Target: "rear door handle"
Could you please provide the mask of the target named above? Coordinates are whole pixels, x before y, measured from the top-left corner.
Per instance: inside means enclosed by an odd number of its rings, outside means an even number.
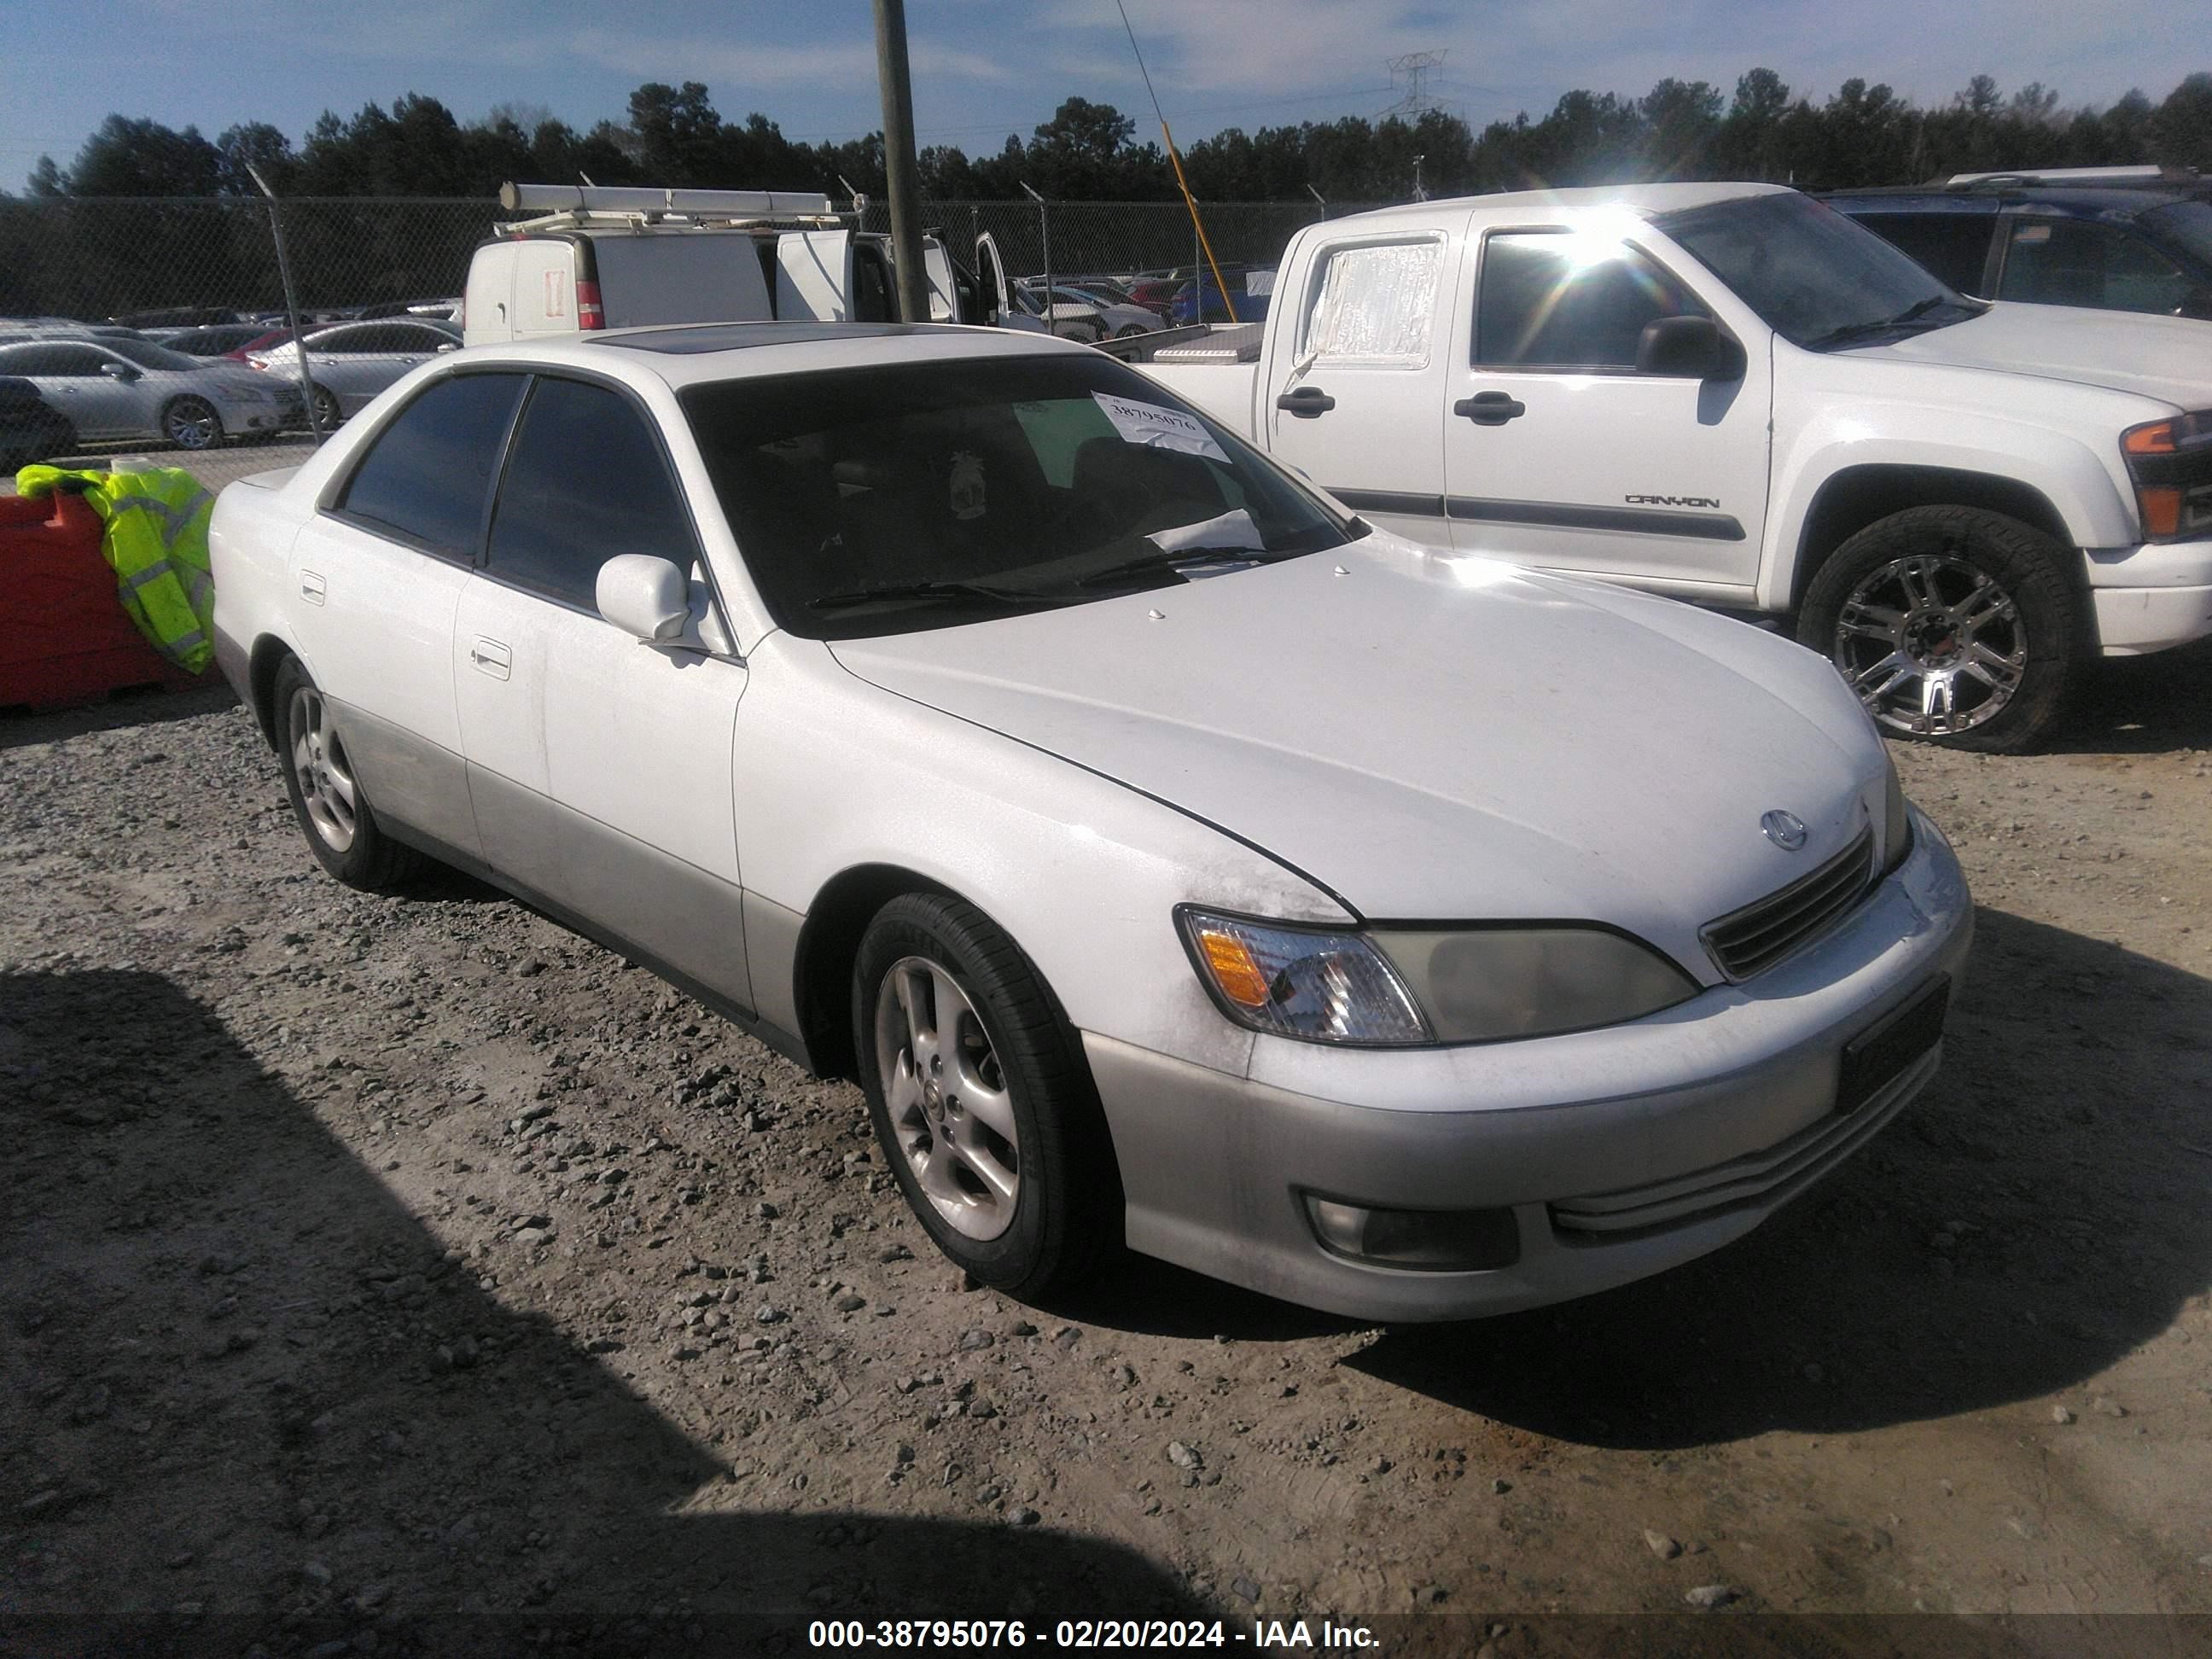
[[[301,594],[307,602],[320,606],[325,603],[326,589],[325,580],[319,574],[302,569],[300,577]]]
[[[480,672],[494,678],[506,680],[510,677],[511,658],[509,647],[504,643],[477,635],[472,641],[470,650],[470,659]]]
[[[1453,407],[1453,413],[1480,425],[1501,425],[1526,413],[1525,404],[1500,391],[1488,391],[1457,401]]]
[[[1335,407],[1335,399],[1317,386],[1307,386],[1280,394],[1276,400],[1276,408],[1300,417],[1310,418]]]

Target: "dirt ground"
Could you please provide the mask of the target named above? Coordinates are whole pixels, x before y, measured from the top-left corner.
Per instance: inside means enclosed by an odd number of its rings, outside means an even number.
[[[375,899],[331,884],[301,846],[271,757],[244,712],[213,692],[0,725],[0,1652],[715,1651],[740,1613],[774,1614],[795,1646],[811,1617],[1180,1613],[1255,1619],[1382,1618],[1399,1647],[1483,1652],[1865,1651],[2204,1652],[2212,1619],[2212,650],[2104,670],[2064,742],[2025,760],[1901,750],[1908,789],[1954,837],[1981,904],[1978,944],[1937,1082],[1867,1154],[1747,1241],[1671,1275],[1559,1309],[1460,1327],[1359,1328],[1133,1260],[1081,1304],[1041,1310],[965,1288],[905,1215],[851,1086],[813,1081],[642,971],[463,878]]]

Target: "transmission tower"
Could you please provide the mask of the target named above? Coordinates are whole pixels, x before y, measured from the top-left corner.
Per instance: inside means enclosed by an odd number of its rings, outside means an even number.
[[[1405,53],[1387,60],[1394,89],[1403,84],[1403,92],[1393,104],[1382,112],[1384,118],[1397,116],[1411,123],[1418,120],[1422,115],[1442,108],[1442,102],[1429,91],[1429,77],[1442,68],[1449,49]]]

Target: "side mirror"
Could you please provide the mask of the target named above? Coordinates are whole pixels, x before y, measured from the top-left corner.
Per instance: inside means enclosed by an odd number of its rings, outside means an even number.
[[[1727,381],[1742,378],[1747,363],[1743,348],[1710,317],[1686,315],[1658,319],[1645,325],[1638,339],[1635,368],[1640,374]]]
[[[128,383],[141,378],[140,371],[133,366],[125,363],[107,360],[100,364],[100,372],[108,377],[119,382]]]
[[[656,556],[632,554],[615,556],[602,565],[595,583],[595,603],[602,617],[644,644],[672,640],[683,635],[690,611],[689,583],[674,562]]]
[[[454,343],[447,343],[441,344],[434,349],[435,354],[441,355],[459,349],[458,344]]]

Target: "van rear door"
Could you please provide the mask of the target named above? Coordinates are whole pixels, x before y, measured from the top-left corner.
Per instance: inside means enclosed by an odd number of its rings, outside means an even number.
[[[573,332],[579,328],[575,296],[577,248],[566,240],[532,238],[518,242],[514,268],[511,337],[526,338]]]
[[[854,286],[853,233],[841,229],[785,232],[777,240],[777,283],[775,314],[779,320],[851,321]]]
[[[766,281],[752,237],[744,231],[672,230],[646,234],[619,233],[594,235],[591,241],[598,286],[607,328],[669,324],[769,320],[772,315]]]

